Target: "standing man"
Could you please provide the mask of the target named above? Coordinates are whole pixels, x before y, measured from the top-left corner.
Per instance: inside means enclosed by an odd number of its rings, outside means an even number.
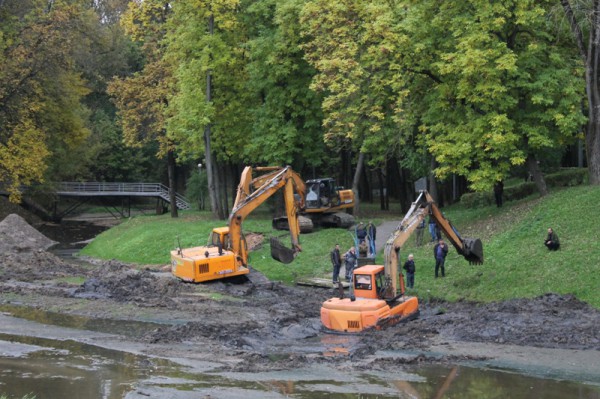
[[[552,228],[548,228],[548,233],[547,237],[545,241],[545,246],[550,250],[558,250],[560,246],[559,238]]]
[[[442,277],[445,277],[445,258],[448,252],[448,248],[443,239],[439,239],[439,243],[435,245],[433,250],[435,261],[436,261],[435,266],[435,278],[437,278],[439,269],[441,269],[441,273]]]
[[[431,242],[433,242],[436,240],[437,234],[436,229],[437,225],[433,218],[430,215],[428,223],[430,235],[431,235]]]
[[[345,275],[346,281],[351,281],[352,279],[352,272],[356,265],[357,261],[357,256],[356,251],[354,246],[353,246],[344,254],[345,266]]]
[[[425,226],[425,219],[422,219],[420,223],[418,225],[416,229],[416,246],[419,247],[423,245],[423,238]]]
[[[376,250],[376,231],[377,231],[376,227],[372,222],[370,220],[367,226],[367,234],[369,241],[369,254],[374,257]]]
[[[413,254],[409,254],[408,259],[405,263],[403,267],[403,268],[406,272],[407,280],[407,287],[409,288],[413,288],[414,286],[414,275],[416,270],[414,261],[414,257]]]
[[[499,181],[495,183],[494,188],[494,194],[497,207],[501,207],[503,202],[503,188],[504,186],[502,181]]]
[[[333,273],[332,280],[334,285],[337,285],[339,280],[339,276],[341,265],[341,257],[340,253],[339,244],[336,244],[334,249],[332,250],[331,255],[331,260],[333,267]]]

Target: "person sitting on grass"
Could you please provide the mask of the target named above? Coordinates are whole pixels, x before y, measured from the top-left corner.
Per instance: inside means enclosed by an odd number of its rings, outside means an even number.
[[[547,238],[546,238],[544,243],[546,247],[550,250],[558,250],[560,246],[559,238],[552,228],[548,228],[548,233]]]

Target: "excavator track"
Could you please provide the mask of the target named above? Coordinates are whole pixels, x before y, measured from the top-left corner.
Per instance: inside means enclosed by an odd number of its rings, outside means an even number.
[[[298,221],[299,225],[301,234],[305,234],[313,232],[314,228],[313,222],[310,218],[303,216],[298,215]],[[273,228],[277,230],[289,230],[289,226],[288,222],[287,217],[283,216],[282,217],[274,218],[272,222]]]
[[[325,225],[332,226],[339,228],[348,228],[354,225],[355,221],[354,216],[348,213],[342,212],[334,212],[336,213],[327,214],[323,215],[321,219],[321,224]]]

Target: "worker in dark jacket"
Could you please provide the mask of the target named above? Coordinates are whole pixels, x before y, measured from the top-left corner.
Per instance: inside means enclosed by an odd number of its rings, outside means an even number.
[[[414,257],[413,254],[409,254],[408,258],[403,267],[403,268],[406,272],[407,280],[407,287],[409,288],[413,288],[414,286],[414,275],[416,270],[414,261]]]
[[[442,277],[445,277],[445,258],[448,252],[448,248],[443,239],[439,239],[438,244],[435,245],[433,250],[435,261],[436,261],[435,266],[435,276],[437,279],[439,270],[441,269],[441,273]]]
[[[330,255],[333,268],[333,275],[332,280],[334,285],[338,284],[339,279],[339,275],[341,267],[341,260],[340,249],[339,244],[336,244]]]
[[[559,238],[552,228],[548,228],[548,234],[545,240],[545,246],[550,250],[558,250],[560,246]]]

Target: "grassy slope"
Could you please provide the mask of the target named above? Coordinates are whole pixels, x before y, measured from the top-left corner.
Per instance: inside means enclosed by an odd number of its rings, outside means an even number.
[[[531,199],[507,204],[501,209],[493,207],[470,209],[455,206],[442,209],[463,236],[481,238],[484,244],[485,264],[478,266],[470,265],[452,248],[446,260],[446,279],[433,279],[434,263],[431,244],[416,249],[412,238],[401,253],[402,259],[414,252],[417,269],[415,294],[424,299],[436,297],[452,300],[494,301],[518,297],[533,297],[549,292],[570,293],[600,309],[600,278],[598,270],[600,266],[600,246],[597,241],[600,218],[595,211],[600,200],[600,188],[584,186],[555,192],[543,199]],[[225,224],[211,220],[207,214],[189,212],[174,220],[167,215],[134,218],[104,233],[83,250],[84,255],[144,264],[168,264],[170,251],[177,245],[177,234],[183,247],[204,244],[213,226]],[[291,265],[283,265],[271,259],[268,244],[251,254],[251,264],[268,275],[271,279],[289,282],[304,276],[330,276],[329,252],[337,241],[344,250],[353,243],[348,231],[337,229],[326,229],[300,237],[303,251]],[[272,234],[280,237],[284,232],[271,231],[269,218],[258,212],[249,217],[244,225],[245,231],[262,232],[267,239]],[[561,240],[561,251],[550,252],[542,245],[548,226],[553,226]],[[284,236],[281,241],[288,243],[288,239]],[[397,221],[401,215],[393,216]]]

